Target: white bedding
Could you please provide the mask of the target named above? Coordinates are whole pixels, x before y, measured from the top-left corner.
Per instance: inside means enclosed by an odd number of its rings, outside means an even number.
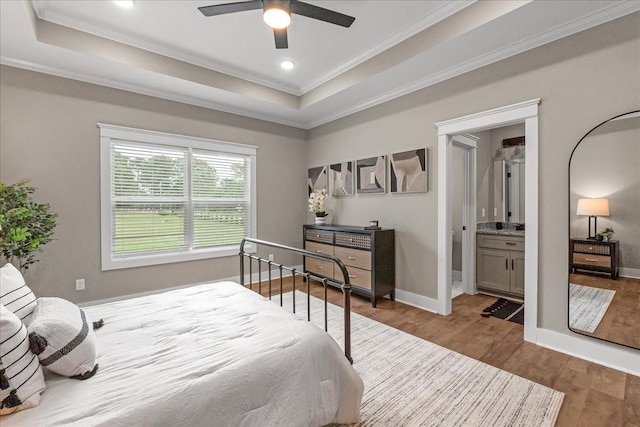
[[[24,426],[317,426],[332,423],[350,423],[358,421],[364,384],[334,340],[322,330],[298,318],[255,293],[231,282],[220,282],[85,308],[93,320],[104,318],[104,326],[97,331],[99,370],[94,377],[83,382],[50,374],[39,407],[1,418],[2,427]]]

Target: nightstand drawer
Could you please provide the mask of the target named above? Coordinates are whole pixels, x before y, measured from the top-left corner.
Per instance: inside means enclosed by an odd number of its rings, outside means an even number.
[[[577,253],[573,253],[573,264],[588,265],[602,267],[611,267],[611,257],[602,255],[589,254]]]
[[[324,261],[307,257],[305,260],[305,269],[306,271],[330,278],[334,278],[333,273],[334,263],[332,262]]]
[[[334,233],[332,231],[315,229],[306,229],[305,236],[305,240],[309,241],[313,241],[330,244],[333,244],[333,237]]]
[[[371,270],[371,252],[356,249],[339,247],[335,247],[335,256],[341,260],[345,265],[359,268],[367,270]]]
[[[607,245],[600,244],[584,243],[575,243],[573,248],[574,252],[579,252],[591,254],[597,254],[601,255],[610,256],[611,254],[611,246]]]

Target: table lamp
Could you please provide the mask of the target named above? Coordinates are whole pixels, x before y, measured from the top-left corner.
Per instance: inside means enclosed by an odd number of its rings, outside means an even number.
[[[576,214],[579,215],[588,216],[589,223],[588,232],[588,239],[594,239],[597,232],[597,216],[610,216],[608,199],[578,199]],[[591,233],[591,221],[592,217],[594,221],[594,233],[592,237]]]

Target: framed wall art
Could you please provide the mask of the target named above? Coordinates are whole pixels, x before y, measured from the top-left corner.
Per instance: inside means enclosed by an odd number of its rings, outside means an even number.
[[[329,170],[330,194],[335,197],[339,197],[350,196],[354,194],[354,172],[353,174],[354,164],[353,160],[347,162],[337,163],[329,166]]]
[[[356,190],[358,194],[366,194],[385,193],[386,163],[386,156],[380,156],[362,159],[356,161],[356,182],[357,180]]]
[[[390,155],[390,193],[396,193],[424,192],[428,191],[427,166],[427,152],[425,148],[397,153]]]
[[[308,194],[310,195],[313,191],[327,189],[328,180],[327,173],[327,166],[321,166],[308,169]]]

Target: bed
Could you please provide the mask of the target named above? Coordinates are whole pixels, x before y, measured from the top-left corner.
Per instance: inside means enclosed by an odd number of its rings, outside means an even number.
[[[46,373],[46,388],[38,407],[2,417],[2,426],[276,426],[319,426],[331,423],[353,423],[358,421],[363,390],[363,383],[338,344],[324,331],[280,307],[277,303],[233,282],[217,282],[83,308],[90,318],[104,320],[104,326],[97,331],[99,369],[95,377],[82,381]],[[256,256],[241,253],[241,259],[249,256],[249,265]]]

